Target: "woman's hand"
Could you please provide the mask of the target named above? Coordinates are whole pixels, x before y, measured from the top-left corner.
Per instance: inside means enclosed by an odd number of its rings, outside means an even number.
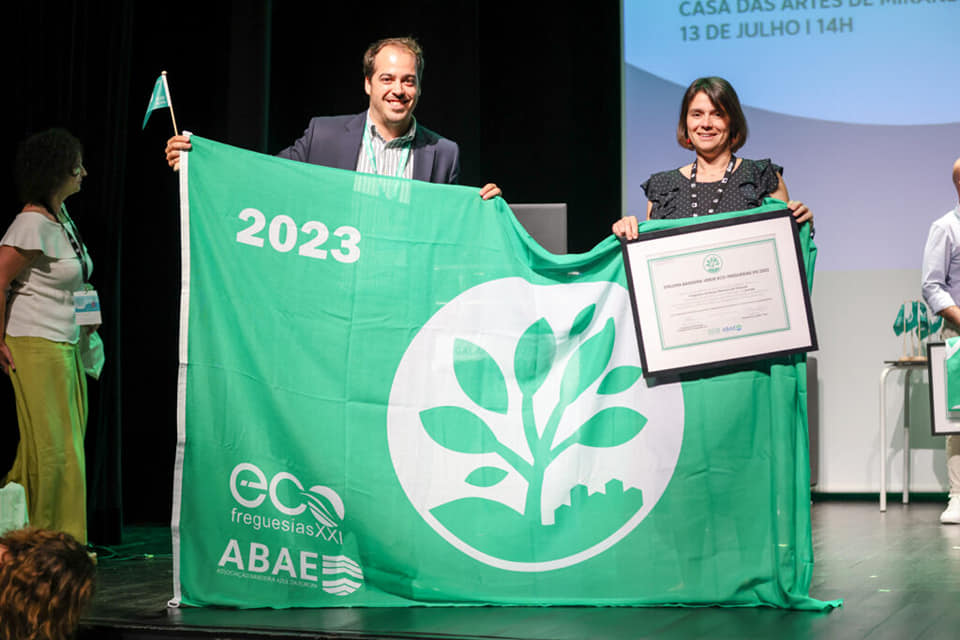
[[[16,370],[13,358],[5,341],[7,322],[6,314],[7,306],[7,291],[16,275],[28,267],[41,254],[41,250],[25,250],[9,245],[0,245],[0,367],[6,375]]]
[[[638,230],[638,219],[634,216],[626,216],[614,223],[612,227],[612,231],[617,237],[629,240],[637,239],[639,235]]]
[[[787,207],[792,213],[795,219],[798,224],[802,224],[810,220],[812,225],[813,215],[809,208],[800,201],[792,200],[787,203]]]
[[[16,369],[13,359],[8,347],[4,341],[0,341],[0,366],[5,374],[9,375],[11,371],[15,371]]]
[[[801,224],[810,220],[812,225],[813,214],[801,201],[791,200],[790,201],[787,188],[780,174],[778,174],[778,187],[768,196],[787,202],[787,207],[792,213],[797,223]]]

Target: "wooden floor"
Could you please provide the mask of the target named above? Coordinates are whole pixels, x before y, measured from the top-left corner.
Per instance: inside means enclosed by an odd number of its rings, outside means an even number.
[[[890,640],[954,640],[960,637],[960,525],[944,526],[937,521],[945,503],[926,501],[904,505],[892,497],[887,513],[880,513],[876,501],[817,501],[812,509],[816,569],[810,595],[825,600],[844,599],[844,607],[823,614],[762,608],[674,608],[500,607],[294,610],[166,609],[172,582],[169,533],[162,528],[134,528],[125,531],[125,545],[101,552],[98,595],[78,638],[258,638],[262,637],[451,639],[550,640],[583,639],[775,639],[780,640],[816,638]]]

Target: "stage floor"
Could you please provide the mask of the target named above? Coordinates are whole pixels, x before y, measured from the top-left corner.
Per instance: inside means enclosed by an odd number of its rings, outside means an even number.
[[[79,638],[241,638],[296,637],[334,639],[358,638],[547,640],[586,639],[775,639],[840,638],[951,640],[960,637],[960,525],[942,526],[937,519],[945,501],[900,504],[898,495],[890,500],[887,513],[880,513],[877,501],[817,501],[812,509],[815,568],[810,595],[823,600],[843,599],[844,607],[822,614],[763,608],[719,608],[463,607],[359,608],[275,610],[239,610],[219,608],[166,608],[172,587],[172,562],[169,530],[161,527],[132,527],[125,529],[125,543],[100,553],[98,591],[91,612],[85,617]]]

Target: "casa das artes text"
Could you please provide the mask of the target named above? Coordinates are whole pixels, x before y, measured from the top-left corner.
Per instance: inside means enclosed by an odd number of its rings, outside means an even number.
[[[679,11],[681,15],[686,17],[741,13],[759,12],[783,10],[812,10],[840,8],[844,6],[843,0],[686,0],[679,3]],[[872,0],[851,0],[849,5],[872,4]]]
[[[758,12],[836,9],[844,7],[865,7],[895,5],[927,5],[958,2],[958,0],[845,0],[796,0],[685,0],[678,3],[679,12],[683,17],[706,16],[725,14]]]

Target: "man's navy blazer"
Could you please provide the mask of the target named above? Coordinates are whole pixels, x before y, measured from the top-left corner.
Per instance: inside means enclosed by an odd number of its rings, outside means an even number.
[[[312,118],[302,137],[278,154],[279,157],[340,169],[355,170],[361,148],[366,112],[354,115]],[[459,177],[459,149],[456,143],[439,135],[423,126],[418,121],[412,148],[413,156],[413,179],[437,183],[457,184]]]

